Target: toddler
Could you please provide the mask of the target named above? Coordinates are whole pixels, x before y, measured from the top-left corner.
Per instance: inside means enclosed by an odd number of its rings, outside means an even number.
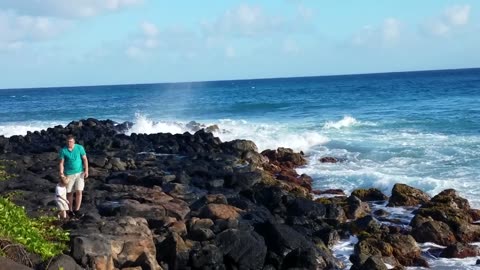
[[[62,176],[61,178],[60,176],[60,180],[56,187],[55,194],[56,192],[56,197],[55,199],[58,207],[60,211],[58,216],[60,217],[58,218],[66,219],[67,217],[67,212],[69,209],[69,204],[66,196],[67,194],[66,186],[67,186],[69,180],[66,176]]]

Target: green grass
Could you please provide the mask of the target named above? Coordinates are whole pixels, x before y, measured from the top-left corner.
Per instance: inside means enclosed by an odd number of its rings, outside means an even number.
[[[6,198],[0,196],[0,236],[9,239],[14,242],[24,245],[28,251],[38,254],[45,260],[60,254],[68,248],[66,244],[69,240],[69,233],[56,225],[57,218],[53,217],[43,217],[32,219],[27,216],[24,208],[16,205]]]
[[[15,177],[15,175],[7,173],[7,165],[13,165],[14,163],[14,161],[4,160],[0,160],[0,181],[4,181],[9,179]]]

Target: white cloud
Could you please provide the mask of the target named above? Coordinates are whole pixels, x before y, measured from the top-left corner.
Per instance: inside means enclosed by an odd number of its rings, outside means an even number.
[[[225,48],[225,56],[228,58],[235,58],[236,56],[236,52],[235,48],[231,47],[233,46],[229,46]]]
[[[469,5],[465,5],[459,6],[461,5],[455,5],[457,6],[453,6],[446,9],[444,15],[447,21],[452,25],[464,25],[468,23],[469,19],[470,9],[471,9]]]
[[[432,18],[427,21],[423,23],[422,28],[424,32],[430,35],[442,37],[447,37],[451,35],[456,30],[463,26],[467,25],[469,21],[470,12],[471,8],[469,5],[456,5],[448,7],[444,10],[442,15],[437,16],[436,18]]]
[[[9,9],[17,11],[18,13],[33,16],[46,16],[70,18],[75,17],[88,17],[97,15],[103,13],[103,12],[114,11],[124,8],[142,3],[144,0],[73,0],[69,1],[63,0],[30,0],[26,1],[20,0],[2,0],[0,3],[0,9]]]
[[[300,4],[297,8],[297,12],[300,18],[304,20],[311,20],[314,16],[314,10],[305,6],[302,4]]]
[[[24,46],[26,42],[39,41],[46,40],[57,36],[62,33],[71,25],[71,21],[67,20],[49,17],[20,15],[13,11],[4,11],[0,10],[0,41],[3,45],[0,47],[11,49],[18,49]]]
[[[146,21],[141,24],[141,29],[142,27],[143,32],[146,36],[153,37],[157,36],[159,31],[158,30],[157,26],[154,24]]]
[[[128,48],[124,51],[130,58],[138,59],[155,52],[159,53],[166,52],[170,54],[180,54],[186,58],[190,58],[194,56],[197,49],[202,43],[198,35],[179,26],[174,26],[169,28],[161,29],[152,22],[145,21],[140,24],[140,32],[134,36],[130,42]]]
[[[352,44],[358,46],[366,46],[370,47],[395,45],[394,44],[401,39],[402,26],[402,22],[395,18],[386,18],[380,26],[376,26],[368,25],[363,26],[361,30],[354,34],[351,40]]]
[[[400,35],[401,24],[400,21],[394,18],[387,18],[384,22],[384,23],[382,27],[383,37],[384,41],[389,42],[394,42],[399,39]]]
[[[451,27],[445,23],[441,21],[429,21],[431,22],[427,22],[424,26],[424,28],[426,31],[428,33],[435,36],[446,36],[449,34],[450,30]]]
[[[133,46],[129,46],[125,51],[126,55],[131,58],[139,60],[143,58],[145,54],[144,50],[140,48]]]
[[[212,21],[206,21],[202,23],[203,28],[207,35],[212,36],[221,35],[219,36],[231,35],[253,37],[274,32],[278,32],[278,31],[284,23],[281,18],[275,17],[267,16],[259,6],[242,5],[232,9],[228,10],[220,17]]]
[[[288,39],[284,40],[282,49],[284,53],[295,54],[300,52],[300,49],[296,41],[295,41],[291,39]]]

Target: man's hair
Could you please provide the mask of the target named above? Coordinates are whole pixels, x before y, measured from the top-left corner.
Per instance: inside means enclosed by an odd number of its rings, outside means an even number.
[[[72,139],[75,140],[75,139],[74,135],[70,134],[68,135],[67,135],[66,139],[67,141]]]

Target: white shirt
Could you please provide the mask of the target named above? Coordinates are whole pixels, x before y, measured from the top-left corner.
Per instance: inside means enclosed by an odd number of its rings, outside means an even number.
[[[62,201],[66,202],[67,200],[67,196],[66,198],[67,192],[66,188],[65,186],[61,186],[58,184],[57,184],[55,192],[56,194],[56,199]]]

